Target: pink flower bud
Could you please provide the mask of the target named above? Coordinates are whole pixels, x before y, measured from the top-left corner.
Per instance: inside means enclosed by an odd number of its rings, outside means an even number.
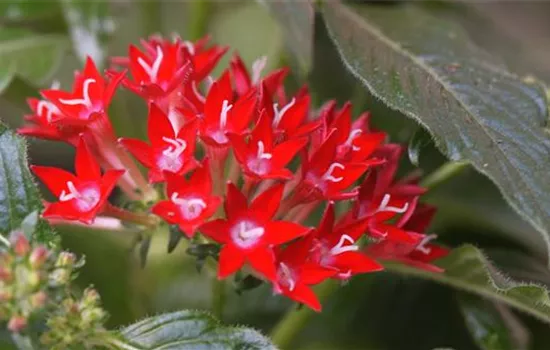
[[[49,252],[44,246],[37,246],[32,252],[30,256],[29,261],[32,267],[36,269],[40,267],[46,260],[48,258]]]
[[[12,272],[7,268],[9,267],[0,267],[0,281],[7,282],[9,282],[12,278]]]
[[[27,319],[24,317],[15,315],[9,320],[8,325],[8,329],[12,332],[19,332],[23,330],[27,325]]]
[[[30,299],[31,305],[35,308],[41,308],[45,304],[47,299],[47,295],[43,290],[32,295]]]
[[[22,232],[17,232],[15,235],[14,250],[15,254],[19,256],[24,256],[29,253],[30,249],[30,245],[29,242]]]

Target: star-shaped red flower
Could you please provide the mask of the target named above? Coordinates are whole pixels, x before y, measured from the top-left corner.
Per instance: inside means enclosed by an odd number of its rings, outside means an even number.
[[[273,132],[270,121],[263,112],[256,126],[251,133],[249,142],[246,143],[247,136],[243,135],[227,134],[231,141],[235,155],[243,170],[245,175],[253,180],[272,179],[277,179],[288,180],[293,176],[292,172],[285,167],[300,150],[304,148],[308,141],[306,137],[292,139],[279,144],[275,144]]]
[[[212,196],[212,181],[209,169],[208,160],[204,160],[202,166],[195,170],[188,180],[181,176],[168,172],[164,174],[167,184],[166,192],[169,199],[161,201],[156,204],[152,207],[152,212],[161,217],[169,223],[179,225],[180,229],[190,238],[194,235],[196,229],[215,213],[222,201],[220,197]]]
[[[100,167],[87,148],[82,138],[77,147],[75,163],[76,175],[59,168],[42,166],[31,166],[32,171],[48,188],[59,200],[53,203],[47,203],[42,215],[46,218],[60,218],[70,220],[76,220],[90,225],[106,204],[108,197],[115,186],[118,179],[124,174],[125,170],[108,170],[102,177]]]
[[[268,74],[265,78],[261,79],[260,74],[266,63],[266,57],[263,57],[255,61],[252,66],[252,75],[251,77],[244,63],[239,55],[235,54],[231,60],[230,65],[236,92],[239,96],[245,95],[254,88],[259,89],[262,83],[264,85],[267,93],[272,97],[282,86],[283,82],[289,71],[289,68],[280,68]]]
[[[248,205],[246,198],[233,184],[228,184],[227,195],[224,206],[227,219],[220,219],[203,224],[199,230],[205,235],[222,244],[223,246],[220,252],[218,278],[224,278],[240,269],[246,261],[254,270],[270,281],[275,281],[277,274],[273,247],[290,241],[307,233],[309,229],[293,222],[279,221],[272,220],[279,207],[283,192],[284,185],[276,185],[262,193]]]
[[[171,172],[180,175],[184,174],[196,167],[198,163],[194,157],[196,133],[196,124],[194,120],[190,121],[177,132],[174,129],[172,124],[168,118],[155,104],[151,103],[149,108],[148,123],[148,136],[151,146],[139,139],[122,138],[118,141],[138,160],[149,169],[149,181],[153,183],[163,181],[165,171]]]

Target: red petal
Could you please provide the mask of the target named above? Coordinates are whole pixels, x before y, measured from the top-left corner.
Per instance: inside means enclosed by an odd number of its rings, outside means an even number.
[[[68,220],[77,220],[83,222],[87,224],[91,223],[92,219],[90,216],[77,210],[75,206],[69,201],[65,202],[48,203],[42,215],[45,218],[60,218]],[[91,210],[95,214],[96,210]]]
[[[236,186],[231,183],[228,183],[227,188],[227,192],[226,199],[224,205],[225,212],[228,219],[231,219],[239,215],[240,212],[247,210],[248,206],[247,200],[245,196],[238,190]]]
[[[274,221],[266,224],[266,231],[267,229],[266,239],[270,244],[277,245],[285,243],[290,241],[294,239],[307,234],[311,229],[300,225],[296,223],[284,221]]]
[[[218,278],[223,279],[239,270],[243,265],[245,261],[245,258],[242,252],[233,245],[231,244],[227,244],[221,249],[219,257],[219,261]]]
[[[280,168],[285,167],[300,150],[304,148],[308,141],[307,138],[300,138],[296,139],[293,139],[282,143],[276,146],[272,152],[273,156],[273,162],[276,168]]]
[[[275,257],[273,252],[271,248],[264,247],[262,248],[257,248],[251,251],[247,252],[246,257],[252,268],[261,274],[267,279],[274,282],[277,278],[276,274],[277,276],[275,261]]]
[[[216,219],[218,220],[211,221],[204,224],[199,227],[199,231],[203,234],[209,237],[215,241],[219,243],[224,244],[229,242],[229,234],[228,229],[229,229],[227,221],[220,219]]]
[[[82,137],[77,147],[75,161],[75,168],[77,176],[81,179],[86,180],[99,180],[101,177],[101,171],[99,166],[97,162],[90,152]]]
[[[230,62],[231,71],[233,76],[233,80],[235,84],[235,89],[239,96],[246,94],[251,87],[251,83],[249,75],[243,61],[238,54],[235,54]]]
[[[249,155],[249,151],[247,143],[245,141],[245,136],[240,135],[231,133],[225,134],[230,141],[233,148],[234,154],[237,160],[242,166],[246,167],[247,159]]]
[[[109,196],[113,189],[116,185],[116,183],[121,176],[127,171],[123,170],[107,170],[103,176],[101,180],[101,196],[105,198]]]
[[[164,200],[156,203],[151,209],[152,213],[159,216],[169,223],[173,224],[180,223],[181,219],[180,213],[177,207],[172,201],[168,200]]]
[[[228,118],[228,124],[233,132],[240,132],[247,128],[251,121],[255,111],[256,103],[255,95],[249,93],[238,100],[234,105],[230,112],[231,118]]]
[[[141,140],[138,139],[122,138],[118,140],[138,161],[148,168],[152,168],[154,165],[152,159],[151,148],[148,144]]]
[[[357,252],[349,251],[351,252],[345,252],[337,255],[335,261],[331,265],[339,269],[343,273],[345,273],[350,270],[353,274],[366,273],[383,270],[383,266],[379,263],[373,259],[361,253]]]
[[[329,235],[333,230],[334,223],[335,219],[334,202],[333,201],[329,201],[325,210],[323,216],[319,225],[316,231],[316,236],[323,237]]]
[[[103,95],[103,103],[106,108],[110,103],[117,88],[122,81],[122,80],[126,78],[126,70],[117,74],[112,77],[111,78],[107,86]]]
[[[59,168],[42,166],[36,166],[32,165],[31,169],[34,173],[46,186],[56,197],[59,197],[62,192],[67,190],[67,182],[71,181],[76,185],[78,179],[71,173]]]
[[[279,208],[280,203],[282,199],[284,188],[284,184],[279,184],[271,187],[263,192],[257,197],[253,201],[250,206],[250,209],[258,213],[267,220],[271,219],[276,213]]]
[[[175,137],[174,129],[169,119],[159,107],[156,104],[152,103],[149,105],[148,126],[148,137],[150,141],[153,146],[158,145],[164,145],[163,137],[166,137],[172,139]]]
[[[205,158],[203,161],[201,166],[196,169],[190,177],[188,182],[188,186],[198,192],[204,195],[212,195],[212,180],[210,170],[209,159]]]
[[[315,311],[320,312],[322,308],[320,302],[311,288],[310,288],[304,284],[297,284],[293,291],[287,291],[285,294],[291,298],[309,307]]]
[[[329,278],[333,277],[338,273],[337,269],[326,268],[316,264],[308,263],[303,264],[299,269],[300,273],[300,282],[309,285],[319,284]]]

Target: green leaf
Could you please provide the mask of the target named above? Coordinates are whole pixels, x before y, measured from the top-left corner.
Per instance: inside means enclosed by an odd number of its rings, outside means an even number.
[[[37,188],[28,169],[27,163],[26,146],[24,140],[16,136],[4,126],[0,123],[0,233],[5,234],[20,227],[27,216],[33,212],[42,210],[41,199]],[[45,223],[41,222],[37,226],[33,234],[33,239],[42,243],[52,244],[56,241],[54,233]]]
[[[464,318],[466,324],[473,338],[481,349],[486,350],[522,350],[527,349],[528,339],[528,332],[516,317],[504,306],[497,303],[492,303],[482,299],[469,296],[461,296],[460,301],[460,305]],[[521,330],[522,339],[512,337],[519,332],[512,332],[512,327],[515,330]]]
[[[305,73],[309,72],[312,63],[313,55],[314,23],[315,11],[311,0],[294,1],[288,0],[271,1],[269,0],[257,0],[266,6],[273,15],[276,20],[281,23],[289,48],[296,59],[301,72]]]
[[[507,278],[490,263],[480,250],[472,245],[464,245],[451,251],[449,255],[437,261],[436,265],[446,270],[444,273],[435,273],[426,271],[400,264],[392,263],[387,264],[387,270],[431,280],[496,301],[506,304],[535,317],[550,324],[550,299],[547,288],[533,283],[520,283]]]
[[[409,142],[408,149],[408,155],[410,162],[414,165],[418,167],[420,160],[420,154],[422,150],[432,144],[432,138],[423,128],[419,127],[415,132],[411,138]]]
[[[538,83],[523,81],[492,62],[492,58],[474,47],[461,29],[449,22],[429,15],[413,5],[384,7],[376,6],[358,6],[351,9],[337,1],[326,1],[323,6],[323,15],[330,33],[348,69],[376,96],[389,106],[418,121],[430,132],[441,151],[453,161],[463,160],[471,163],[494,182],[513,208],[521,214],[540,232],[545,240],[547,253],[550,253],[550,182],[547,175],[550,170],[550,139],[544,126],[548,121],[548,105],[544,90]]]
[[[60,63],[67,46],[67,41],[64,36],[55,34],[35,34],[30,31],[12,28],[0,28],[0,93],[7,87],[16,74],[27,80],[39,85],[49,79]]]
[[[269,340],[258,332],[247,328],[223,326],[208,313],[197,311],[181,311],[172,313],[168,313],[145,319],[122,330],[121,335],[130,345],[129,349],[149,350],[160,349],[166,350],[171,349],[246,349],[251,350],[255,349],[262,350],[276,349]]]

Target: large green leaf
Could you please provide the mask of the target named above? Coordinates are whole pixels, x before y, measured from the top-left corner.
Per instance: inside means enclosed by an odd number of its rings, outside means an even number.
[[[16,136],[4,126],[0,123],[0,234],[5,234],[20,227],[23,219],[33,212],[42,210],[42,205],[38,190],[29,171],[27,164],[26,146],[24,140]],[[53,244],[55,237],[54,233],[49,229],[45,223],[40,223],[36,229],[33,238],[39,242]]]
[[[550,176],[550,139],[544,125],[548,122],[548,103],[543,88],[534,82],[526,82],[507,72],[487,55],[474,47],[460,28],[447,21],[433,17],[412,5],[384,7],[363,5],[351,9],[337,1],[326,1],[323,6],[323,14],[330,33],[347,67],[370,91],[391,107],[418,121],[431,133],[442,152],[452,160],[467,160],[495,183],[511,205],[542,233],[550,253]]]
[[[243,349],[251,350],[255,349],[262,350],[276,349],[267,338],[254,330],[240,327],[225,327],[207,313],[198,311],[180,311],[147,318],[122,330],[121,334],[130,346],[126,349],[147,350],[161,349],[165,350],[172,349]]]
[[[488,261],[480,250],[471,245],[465,245],[455,249],[446,257],[439,260],[436,264],[445,269],[445,273],[433,273],[404,265],[391,263],[387,265],[387,270],[428,279],[506,304],[533,316],[545,322],[550,323],[550,299],[547,288],[533,283],[520,283],[507,278]]]
[[[314,17],[315,13],[312,0],[303,0],[299,1],[285,0],[274,1],[268,0],[258,0],[268,8],[273,15],[281,24],[289,47],[297,61],[301,71],[307,73],[311,67],[313,56],[313,51]]]
[[[65,52],[67,41],[64,36],[55,34],[35,34],[29,31],[11,28],[0,28],[0,93],[7,87],[16,74],[31,82],[38,84],[42,84],[50,77],[57,68]]]

